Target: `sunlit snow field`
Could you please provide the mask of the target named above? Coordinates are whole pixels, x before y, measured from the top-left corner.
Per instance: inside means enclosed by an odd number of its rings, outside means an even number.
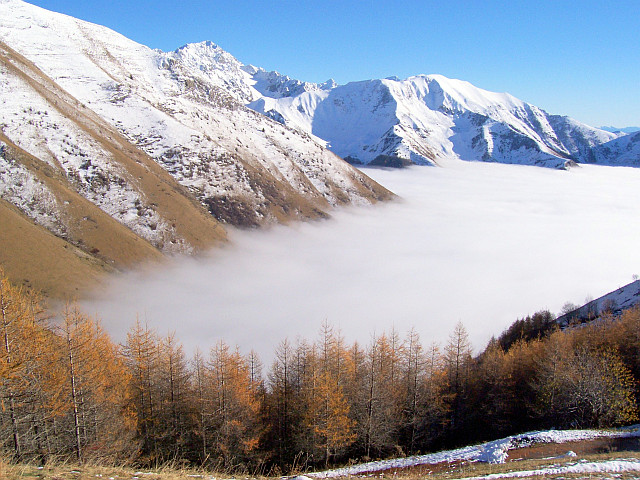
[[[97,312],[116,341],[122,341],[137,315],[163,335],[174,329],[189,353],[197,346],[206,351],[221,338],[245,352],[254,349],[269,363],[275,346],[286,337],[294,341],[298,335],[314,340],[324,319],[340,328],[347,340],[367,344],[372,335],[395,327],[402,335],[415,326],[425,344],[435,341],[445,343],[456,322],[463,321],[477,350],[516,319],[544,308],[557,313],[565,302],[582,303],[587,296],[597,297],[631,281],[633,274],[640,273],[640,169],[586,166],[565,171],[510,165],[453,162],[444,168],[417,167],[401,170],[366,169],[366,173],[402,197],[391,204],[337,210],[331,220],[271,228],[266,231],[232,232],[230,245],[199,259],[181,258],[160,269],[123,275],[95,300],[84,304],[91,313]]]

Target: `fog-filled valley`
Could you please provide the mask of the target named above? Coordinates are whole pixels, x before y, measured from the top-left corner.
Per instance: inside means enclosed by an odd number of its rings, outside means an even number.
[[[516,319],[544,308],[557,313],[566,301],[580,304],[589,296],[596,297],[631,281],[640,260],[638,211],[640,173],[637,169],[585,166],[565,171],[493,164],[454,162],[444,168],[417,167],[401,170],[366,169],[366,173],[399,195],[400,200],[372,207],[337,210],[329,221],[299,223],[258,231],[234,231],[227,246],[198,259],[178,257],[161,268],[145,268],[113,278],[108,287],[83,304],[88,312],[97,313],[115,340],[121,341],[137,316],[162,334],[174,330],[189,352],[197,346],[206,351],[221,338],[245,352],[254,349],[268,362],[277,344],[284,339],[314,338],[324,320],[339,328],[348,340],[367,344],[372,336],[395,327],[402,335],[414,326],[424,342],[445,342],[458,320],[466,326],[476,351]]]

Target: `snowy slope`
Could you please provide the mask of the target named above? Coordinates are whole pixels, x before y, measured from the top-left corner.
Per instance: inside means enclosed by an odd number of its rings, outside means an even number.
[[[562,167],[569,161],[611,163],[608,159],[594,159],[591,148],[616,138],[617,134],[590,127],[567,117],[551,115],[506,93],[495,93],[480,89],[465,81],[450,79],[440,75],[421,75],[402,80],[395,78],[354,82],[339,86],[332,80],[319,84],[299,81],[284,75],[241,63],[230,54],[211,42],[188,44],[173,52],[145,51],[145,47],[130,43],[116,58],[126,57],[124,75],[119,77],[118,96],[126,95],[124,86],[132,83],[131,72],[144,80],[145,92],[145,99],[162,98],[163,93],[183,100],[186,93],[192,100],[213,103],[222,108],[242,104],[327,146],[336,154],[354,163],[375,164],[434,164],[449,158]],[[212,123],[190,117],[178,120],[197,130],[212,128]],[[114,66],[99,56],[90,59],[110,71]],[[236,126],[224,125],[224,134],[233,131]],[[182,110],[171,104],[172,115]],[[134,126],[125,124],[119,127],[132,131]],[[245,143],[259,140],[250,135]],[[113,45],[102,49],[112,54]],[[145,57],[146,64],[140,68],[140,59]],[[157,65],[164,75],[148,64]],[[226,148],[236,148],[232,141]],[[163,152],[154,152],[157,158]]]
[[[604,313],[618,314],[625,310],[640,304],[640,280],[636,280],[630,283],[591,301],[580,307],[564,315],[557,317],[556,322],[563,327],[569,324],[573,321],[579,320],[583,321],[592,320],[599,317]]]
[[[593,149],[594,162],[598,163],[622,166],[631,166],[636,167],[640,166],[640,131],[619,137],[603,144],[599,145]]]
[[[165,251],[191,251],[212,242],[213,238],[193,238],[198,227],[202,237],[221,237],[212,217],[181,231],[182,218],[194,218],[207,210],[216,220],[237,225],[258,225],[276,221],[327,216],[333,206],[345,204],[368,204],[393,195],[320,145],[308,135],[285,127],[243,106],[258,97],[251,75],[232,56],[209,43],[186,46],[171,53],[156,52],[104,27],[45,10],[17,0],[0,0],[0,132],[13,149],[60,173],[70,187],[151,244]],[[55,194],[34,180],[33,169],[4,154],[0,155],[0,194],[36,221],[59,235],[63,232],[62,203],[53,201]],[[182,201],[179,213],[174,200],[163,199],[170,192]]]

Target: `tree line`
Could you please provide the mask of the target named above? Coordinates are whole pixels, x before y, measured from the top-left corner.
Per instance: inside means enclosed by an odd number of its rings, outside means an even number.
[[[354,461],[419,453],[541,428],[602,427],[629,424],[637,419],[638,380],[640,373],[640,309],[633,309],[578,328],[559,330],[547,311],[517,321],[475,357],[464,325],[457,324],[445,346],[423,344],[415,330],[403,336],[394,330],[372,337],[366,345],[346,343],[340,332],[323,322],[316,340],[282,341],[276,349],[272,364],[265,369],[255,353],[245,354],[222,342],[189,358],[174,333],[163,336],[138,320],[129,331],[124,345],[115,345],[94,319],[70,304],[53,324],[36,296],[12,285],[3,275],[0,281],[0,324],[2,344],[0,351],[0,444],[4,453],[18,459],[46,460],[56,456],[131,462],[147,466],[171,461],[234,471],[276,474]]]

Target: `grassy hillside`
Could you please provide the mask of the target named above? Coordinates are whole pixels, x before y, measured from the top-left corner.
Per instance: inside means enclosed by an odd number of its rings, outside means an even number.
[[[112,266],[55,236],[44,228],[35,224],[7,202],[0,200],[0,246],[0,264],[14,284],[38,289],[46,296],[56,298],[68,298],[77,296],[86,289],[96,286],[104,274],[115,271]]]
[[[25,58],[0,42],[0,64],[48,101],[50,105],[93,139],[110,158],[120,177],[137,192],[142,200],[140,209],[153,211],[167,227],[167,233],[153,244],[109,215],[87,198],[86,188],[66,173],[60,158],[52,163],[33,156],[14,143],[0,129],[1,154],[4,160],[15,169],[25,172],[54,201],[49,218],[56,226],[54,235],[42,223],[36,224],[34,210],[43,206],[3,201],[1,206],[2,226],[0,248],[0,265],[13,282],[41,291],[46,296],[56,298],[76,296],[84,289],[93,285],[104,273],[131,267],[141,262],[158,261],[164,257],[161,251],[187,250],[197,252],[227,239],[224,229],[194,197],[150,157],[123,137],[112,127],[72,97]]]

